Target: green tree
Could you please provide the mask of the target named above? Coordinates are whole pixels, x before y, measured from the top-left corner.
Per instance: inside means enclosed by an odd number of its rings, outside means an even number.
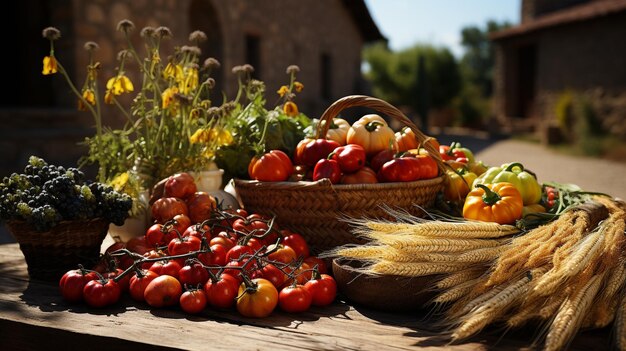
[[[461,43],[465,52],[460,62],[461,70],[465,79],[480,88],[484,97],[491,97],[493,89],[494,48],[488,36],[492,33],[504,29],[511,25],[507,22],[499,23],[490,19],[484,28],[476,26],[469,26],[462,29],[461,34],[462,38]]]
[[[490,19],[483,28],[476,26],[469,26],[462,29],[461,34],[461,43],[464,49],[464,53],[459,63],[463,84],[460,92],[454,104],[458,112],[457,123],[464,126],[475,127],[481,127],[486,117],[491,112],[491,98],[493,94],[493,73],[495,57],[493,44],[488,38],[491,33],[504,29],[510,26],[508,22],[498,23]]]
[[[395,105],[410,106],[414,111],[419,111],[418,100],[418,86],[426,86],[428,90],[429,106],[436,108],[449,106],[454,98],[459,93],[461,86],[461,75],[455,58],[447,48],[440,48],[429,45],[416,45],[410,48],[396,52],[390,51],[383,43],[366,48],[363,56],[370,67],[365,76],[372,82],[374,92],[377,96]],[[425,77],[420,77],[418,73],[418,64],[420,56],[424,59]],[[426,84],[419,84],[422,79],[426,79]]]

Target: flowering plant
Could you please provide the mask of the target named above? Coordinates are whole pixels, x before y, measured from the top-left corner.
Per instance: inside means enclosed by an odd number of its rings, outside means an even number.
[[[279,96],[273,109],[269,110],[265,108],[265,86],[263,82],[251,78],[254,67],[247,65],[233,67],[233,73],[237,74],[239,86],[237,97],[232,101],[220,107],[228,117],[225,122],[228,130],[232,133],[232,139],[230,143],[222,143],[217,149],[215,156],[215,161],[220,168],[224,169],[226,178],[248,178],[248,166],[253,156],[260,156],[265,152],[278,149],[284,151],[291,157],[298,142],[304,138],[306,128],[312,123],[307,116],[300,112],[294,101],[296,94],[303,90],[304,85],[296,80],[296,75],[299,71],[299,67],[294,65],[289,66],[286,71],[290,78],[289,84],[281,86],[276,92]]]
[[[232,139],[224,124],[225,117],[224,112],[213,106],[209,96],[215,82],[210,76],[212,70],[219,67],[219,62],[213,58],[206,59],[201,68],[199,62],[201,53],[197,45],[206,39],[206,35],[200,31],[192,32],[189,37],[191,44],[176,48],[165,64],[161,58],[161,42],[172,37],[168,27],[145,27],[140,32],[147,53],[142,58],[130,40],[135,25],[127,19],[118,23],[117,29],[124,35],[127,48],[119,52],[116,74],[107,81],[104,92],[101,97],[97,79],[100,63],[93,58],[98,46],[95,42],[86,42],[85,47],[89,56],[86,79],[80,89],[73,83],[65,69],[55,56],[54,43],[61,33],[56,29],[51,27],[44,29],[43,36],[50,41],[50,54],[43,59],[43,75],[59,72],[66,80],[78,99],[78,109],[90,112],[94,117],[96,134],[84,140],[90,152],[80,160],[81,165],[98,164],[98,181],[109,183],[133,195],[138,195],[133,190],[138,183],[148,190],[159,180],[179,171],[192,171],[204,169],[214,161],[215,151],[220,144],[227,144]],[[102,112],[105,105],[113,105],[127,119],[123,129],[104,128],[102,121]],[[135,86],[126,73],[126,67],[129,62],[134,62],[143,78],[137,93],[128,107],[124,105],[121,96],[135,91]]]

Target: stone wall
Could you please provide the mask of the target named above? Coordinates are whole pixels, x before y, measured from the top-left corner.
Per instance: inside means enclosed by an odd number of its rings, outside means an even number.
[[[538,128],[544,124],[550,124],[555,118],[555,106],[560,95],[566,91],[581,94],[589,97],[593,105],[598,107],[599,117],[607,130],[619,137],[626,137],[623,130],[626,123],[626,114],[623,113],[626,99],[626,67],[623,60],[626,55],[626,45],[621,44],[626,36],[626,12],[580,23],[565,25],[510,38],[496,42],[496,61],[494,86],[496,99],[496,114],[502,122],[508,125],[518,124]],[[532,115],[511,117],[512,105],[516,97],[518,85],[516,74],[519,63],[516,56],[519,48],[525,45],[536,45],[536,74],[534,106]]]
[[[298,78],[306,87],[296,100],[301,111],[312,117],[318,117],[333,100],[346,95],[360,93],[361,79],[360,67],[363,39],[347,7],[340,0],[276,0],[259,2],[254,0],[94,0],[50,0],[49,7],[53,10],[48,23],[36,24],[38,32],[46,26],[52,25],[62,29],[65,44],[57,48],[56,52],[80,88],[85,78],[88,58],[83,46],[87,41],[95,41],[100,46],[94,57],[100,62],[99,83],[102,93],[107,80],[114,75],[119,63],[116,58],[118,52],[127,47],[123,35],[115,29],[119,21],[125,18],[133,21],[136,27],[132,35],[132,44],[141,53],[145,53],[139,33],[144,26],[168,26],[173,34],[173,38],[163,43],[161,52],[164,61],[174,46],[188,45],[188,35],[199,26],[222,46],[219,50],[213,47],[206,48],[203,59],[213,52],[219,53],[222,66],[219,85],[232,100],[237,89],[235,77],[231,72],[232,66],[245,64],[245,35],[256,35],[260,40],[261,79],[266,83],[268,105],[274,103],[278,97],[275,92],[282,85],[288,83],[287,66],[297,64],[301,69]],[[93,117],[87,112],[76,112],[76,99],[60,75],[42,77],[39,58],[36,67],[32,67],[33,82],[50,79],[53,89],[45,89],[53,98],[56,105],[35,110],[31,108],[8,109],[0,107],[0,176],[21,170],[29,155],[34,154],[41,156],[56,164],[73,165],[86,150],[76,144],[95,133]],[[332,63],[330,99],[321,98],[321,54],[330,55]],[[103,112],[105,125],[120,127],[126,118],[114,106],[104,105]],[[135,62],[126,62],[126,71],[135,84],[136,92],[140,87],[140,78]],[[32,41],[43,42],[41,51],[34,53],[38,58],[46,54],[45,41],[38,36]],[[198,8],[216,12],[209,17],[196,13]],[[128,106],[134,94],[120,97],[122,104]],[[215,19],[215,23],[207,24],[207,19]]]

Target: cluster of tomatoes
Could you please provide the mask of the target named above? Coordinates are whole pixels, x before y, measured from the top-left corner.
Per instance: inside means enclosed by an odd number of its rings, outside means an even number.
[[[206,308],[227,309],[235,307],[245,317],[266,317],[277,307],[287,312],[304,312],[312,306],[323,306],[334,302],[337,289],[336,282],[328,273],[324,261],[311,255],[306,241],[300,234],[278,228],[273,219],[256,214],[248,214],[244,209],[226,210],[212,209],[201,222],[194,223],[177,200],[170,206],[155,201],[152,209],[158,219],[144,234],[125,243],[117,242],[107,249],[100,264],[90,270],[81,268],[66,272],[59,282],[63,298],[71,302],[85,301],[89,306],[102,307],[116,303],[125,291],[135,300],[144,302],[154,308],[179,305],[186,313],[199,313]],[[171,189],[166,185],[163,198],[171,198],[172,193],[186,195],[179,199],[183,202],[197,192],[184,177],[177,173],[178,184]]]
[[[341,118],[334,118],[326,138],[312,139],[306,138],[299,142],[291,158],[282,150],[272,150],[259,157],[253,158],[248,167],[248,172],[251,179],[262,181],[286,181],[311,180],[315,181],[327,178],[334,184],[357,184],[387,182],[405,182],[438,177],[439,170],[436,162],[426,150],[420,149],[414,133],[408,128],[396,133],[388,126],[386,121],[378,115],[370,114],[362,117],[351,125]]]

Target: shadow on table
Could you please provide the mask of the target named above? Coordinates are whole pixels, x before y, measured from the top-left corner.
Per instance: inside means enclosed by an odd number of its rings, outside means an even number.
[[[252,318],[246,318],[239,314],[234,307],[227,310],[216,310],[208,307],[197,315],[190,315],[181,310],[179,306],[160,308],[154,308],[143,302],[134,301],[126,292],[116,304],[102,308],[96,308],[89,306],[84,302],[72,303],[63,300],[56,284],[33,280],[27,283],[19,298],[29,306],[37,307],[41,312],[54,312],[67,311],[80,314],[86,313],[97,315],[118,315],[138,310],[147,312],[159,318],[176,319],[185,319],[200,322],[209,320],[236,325],[251,325],[261,327],[288,327],[297,329],[300,324],[326,318],[343,315],[349,310],[349,306],[337,303],[326,307],[311,307],[307,312],[292,314],[283,312],[277,307],[269,317],[256,319]],[[13,307],[3,304],[3,308],[19,309],[19,304],[15,303]]]

